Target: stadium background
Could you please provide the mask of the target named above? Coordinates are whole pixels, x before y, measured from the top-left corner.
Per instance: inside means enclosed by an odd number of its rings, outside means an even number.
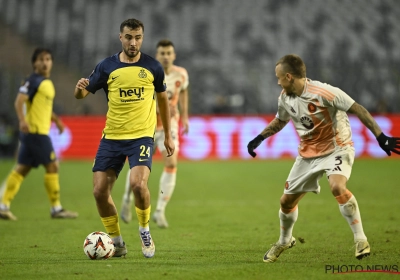
[[[177,64],[187,68],[190,76],[190,97],[191,133],[182,139],[181,157],[196,160],[211,158],[224,159],[240,158],[249,159],[244,147],[273,117],[276,111],[277,99],[280,90],[276,83],[274,69],[275,61],[286,53],[296,53],[303,57],[307,66],[307,76],[340,87],[374,114],[385,132],[392,135],[400,135],[400,18],[400,7],[395,0],[370,0],[366,6],[363,0],[292,0],[270,1],[206,0],[201,1],[187,0],[108,1],[102,0],[0,0],[0,157],[12,157],[17,143],[18,124],[13,106],[19,84],[31,71],[30,59],[33,49],[38,46],[50,47],[54,53],[53,79],[57,92],[54,109],[68,126],[65,134],[59,136],[53,128],[52,137],[60,158],[92,158],[97,147],[106,111],[106,99],[103,92],[79,101],[74,99],[72,93],[77,80],[88,75],[100,60],[119,51],[121,47],[118,38],[119,25],[126,18],[137,18],[143,21],[145,28],[145,38],[142,51],[154,56],[156,41],[165,38],[171,39],[176,44]],[[298,138],[290,124],[281,133],[265,142],[259,149],[259,158],[295,157]],[[384,157],[373,137],[356,118],[351,118],[357,156]]]

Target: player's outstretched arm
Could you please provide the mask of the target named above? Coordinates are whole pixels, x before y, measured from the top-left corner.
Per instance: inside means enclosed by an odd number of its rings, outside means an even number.
[[[157,94],[157,101],[159,109],[160,116],[162,121],[165,138],[164,143],[167,153],[168,157],[173,155],[175,148],[173,140],[171,136],[170,115],[169,108],[169,104],[168,97],[166,91],[158,93]]]
[[[85,78],[81,78],[77,83],[75,88],[74,95],[76,99],[81,99],[85,97],[89,94],[89,91],[86,90],[86,88],[89,84],[89,80]]]
[[[248,150],[248,152],[253,158],[256,157],[256,153],[254,151],[262,142],[262,141],[271,136],[275,134],[284,128],[289,121],[283,121],[277,118],[275,118],[258,136],[249,142],[247,146]]]
[[[347,112],[351,113],[356,115],[360,120],[376,137],[380,147],[390,156],[392,151],[397,154],[400,154],[400,138],[389,137],[384,134],[379,126],[369,112],[361,105],[355,102],[354,103]]]

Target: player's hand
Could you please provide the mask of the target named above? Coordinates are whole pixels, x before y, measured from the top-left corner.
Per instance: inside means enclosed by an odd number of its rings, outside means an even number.
[[[62,123],[64,122],[59,121],[55,122],[55,123],[59,131],[59,134],[62,134],[64,132],[65,128],[64,124]]]
[[[81,90],[85,89],[89,84],[89,79],[83,78],[82,78],[77,82],[76,87],[77,88]]]
[[[167,157],[169,157],[173,155],[175,150],[175,147],[174,142],[171,136],[169,134],[167,138],[167,135],[165,135],[164,145],[166,149],[167,155]]]
[[[258,136],[249,142],[247,146],[248,150],[248,152],[253,158],[256,157],[256,153],[254,151],[262,142],[265,138],[260,134]]]
[[[389,137],[387,136],[382,132],[377,138],[379,145],[387,154],[389,156],[391,156],[391,152],[398,154],[400,154],[400,138]]]
[[[24,120],[23,120],[19,122],[19,130],[23,133],[29,133],[29,127],[28,123]]]
[[[182,134],[188,134],[189,130],[189,120],[186,118],[181,120],[182,126],[183,127],[182,130]]]

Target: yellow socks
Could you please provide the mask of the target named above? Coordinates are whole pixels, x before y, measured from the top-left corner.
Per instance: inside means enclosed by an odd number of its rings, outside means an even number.
[[[151,210],[151,206],[150,205],[147,209],[143,210],[136,207],[135,207],[140,227],[144,228],[148,228],[149,226],[150,214]]]
[[[19,190],[21,184],[24,179],[24,177],[20,174],[14,170],[9,174],[9,175],[6,182],[6,188],[3,195],[2,200],[2,204],[8,208],[10,207],[11,202]]]
[[[120,228],[118,218],[118,214],[113,216],[107,217],[101,217],[101,220],[105,228],[108,235],[110,235],[111,238],[116,237],[121,235],[120,230]]]
[[[111,237],[115,245],[121,246],[124,244],[120,231],[119,221],[118,218],[118,214],[113,216],[107,217],[101,217],[101,220],[106,230],[107,234]]]
[[[60,198],[60,192],[59,177],[58,173],[46,173],[44,177],[44,180],[45,186],[48,196],[51,206],[52,207],[61,207]]]

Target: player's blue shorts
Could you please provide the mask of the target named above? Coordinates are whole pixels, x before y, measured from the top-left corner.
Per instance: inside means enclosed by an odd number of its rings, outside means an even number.
[[[21,132],[19,137],[20,141],[20,145],[18,155],[18,163],[23,165],[27,165],[35,168],[42,164],[42,165],[46,165],[56,160],[56,156],[53,147],[50,137],[48,135],[34,134],[29,133],[27,134]]]
[[[96,155],[92,170],[93,172],[100,171],[105,171],[111,168],[116,172],[117,177],[122,169],[127,157],[131,169],[135,166],[147,166],[151,171],[152,161],[152,156],[154,143],[154,139],[150,137],[141,138],[130,140],[113,140],[102,138]]]

